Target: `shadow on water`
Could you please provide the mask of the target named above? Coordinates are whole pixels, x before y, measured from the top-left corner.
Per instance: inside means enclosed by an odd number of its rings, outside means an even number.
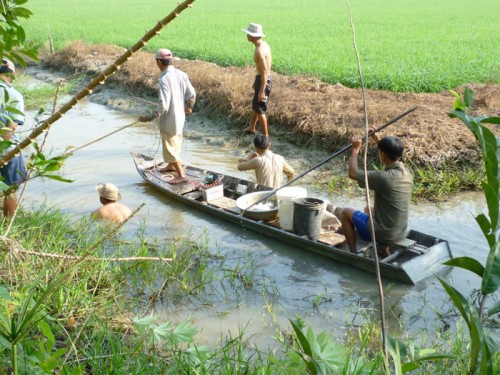
[[[64,177],[75,181],[69,185],[46,179],[37,179],[29,184],[25,206],[35,208],[45,201],[75,215],[88,215],[99,206],[95,185],[101,182],[112,182],[119,187],[124,197],[123,203],[134,209],[145,201],[146,205],[124,230],[135,231],[145,222],[147,235],[162,238],[171,238],[178,235],[187,235],[195,240],[208,237],[210,250],[225,255],[223,268],[228,269],[244,266],[253,273],[254,285],[247,288],[240,287],[231,294],[223,283],[208,290],[206,294],[178,304],[166,303],[159,308],[167,319],[183,320],[190,316],[199,327],[203,327],[202,337],[210,342],[216,340],[221,332],[232,331],[237,327],[246,327],[247,334],[271,346],[271,329],[274,320],[288,329],[287,319],[300,315],[317,330],[341,331],[349,324],[358,324],[361,315],[378,316],[379,299],[374,276],[347,265],[338,263],[248,231],[183,205],[166,197],[143,181],[136,172],[130,153],[131,148],[160,157],[158,135],[151,124],[138,124],[81,150],[68,160],[63,171]],[[471,255],[484,260],[488,249],[472,216],[485,209],[481,194],[463,194],[442,205],[420,203],[413,206],[410,221],[411,227],[449,240],[454,255]],[[49,133],[48,148],[61,151],[70,145],[79,146],[135,121],[133,117],[84,101],[54,125]],[[385,280],[387,310],[390,317],[389,323],[393,329],[399,329],[399,319],[404,318],[412,329],[420,329],[430,322],[438,324],[431,307],[440,308],[448,299],[435,277],[431,277],[413,286],[401,285]],[[252,175],[236,171],[237,160],[241,152],[225,145],[210,145],[198,140],[185,139],[182,153],[184,161],[190,164],[244,177]],[[446,276],[457,289],[468,290],[478,287],[478,280],[469,274],[461,271],[453,271]],[[196,121],[205,121],[195,114],[189,120],[190,132],[196,132]],[[364,206],[362,199],[345,200],[341,202],[358,208]],[[346,320],[346,309],[352,312]],[[336,198],[326,197],[333,202]]]

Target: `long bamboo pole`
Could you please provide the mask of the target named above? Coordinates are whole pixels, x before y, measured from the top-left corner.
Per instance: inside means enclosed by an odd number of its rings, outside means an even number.
[[[81,90],[56,112],[34,129],[30,135],[19,143],[15,148],[6,154],[0,161],[0,168],[4,166],[14,157],[36,140],[37,137],[49,129],[51,125],[62,117],[67,112],[71,109],[83,98],[92,93],[93,89],[97,86],[104,83],[107,78],[112,75],[135,53],[143,47],[154,37],[159,34],[162,29],[176,18],[183,11],[187,8],[192,7],[192,3],[196,0],[186,0],[178,5],[171,13],[161,20],[136,43],[118,58],[98,76],[91,81],[85,88]]]

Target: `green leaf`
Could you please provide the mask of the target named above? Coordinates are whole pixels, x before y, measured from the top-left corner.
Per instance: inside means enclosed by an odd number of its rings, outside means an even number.
[[[55,338],[52,332],[49,324],[41,320],[38,324],[39,327],[46,338],[47,350],[49,352],[51,351],[55,343]]]
[[[500,285],[500,241],[497,241],[495,245],[491,249],[488,255],[486,263],[484,275],[482,281],[481,292],[485,295],[495,293],[498,289]]]
[[[167,321],[157,326],[153,329],[153,333],[155,341],[155,342],[159,342],[162,340],[167,340],[171,335],[171,331],[170,323]]]
[[[459,292],[445,281],[438,276],[438,279],[451,299],[454,304],[457,308],[464,319],[470,330],[470,319],[469,315],[470,309],[470,304],[464,296]]]
[[[182,322],[182,323],[178,325],[174,328],[172,333],[175,337],[177,341],[177,342],[190,343],[194,341],[194,338],[197,333],[197,331],[196,327],[191,326],[188,322]]]
[[[312,352],[311,347],[305,336],[301,330],[300,329],[297,323],[291,320],[289,320],[292,326],[303,351],[307,355],[312,357]]]
[[[496,301],[489,309],[488,307],[487,317],[489,317],[495,314],[500,313],[500,301]]]
[[[73,180],[65,179],[58,175],[50,175],[44,174],[43,177],[45,177],[62,182],[71,183],[75,181]]]
[[[458,258],[454,258],[443,263],[444,265],[462,268],[472,272],[476,274],[482,278],[484,273],[484,268],[482,264],[474,258],[468,257],[460,257]]]
[[[466,88],[464,92],[464,103],[467,108],[471,108],[473,101],[474,96],[474,92],[469,88]]]
[[[496,124],[500,125],[500,117],[486,117],[488,118],[483,118],[481,121],[481,123],[487,123]]]

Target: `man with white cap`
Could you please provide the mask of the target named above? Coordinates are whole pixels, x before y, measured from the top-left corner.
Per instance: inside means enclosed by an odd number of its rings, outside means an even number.
[[[18,126],[23,125],[25,120],[24,111],[24,103],[23,96],[11,85],[14,77],[15,70],[15,66],[13,62],[4,58],[0,67],[0,135],[3,140],[13,143],[5,148],[0,148],[0,158],[8,152],[14,149],[19,140],[16,130]],[[2,182],[11,187],[17,186],[23,182],[26,177],[27,172],[22,155],[20,153],[13,158],[4,167],[0,168],[0,174],[3,178]],[[3,210],[4,216],[13,216],[17,206],[17,198],[15,190],[4,192],[4,203]]]
[[[257,72],[253,87],[254,91],[254,96],[252,102],[252,115],[249,126],[243,130],[243,132],[255,134],[257,123],[260,123],[262,134],[269,137],[268,124],[266,114],[269,96],[271,92],[272,86],[271,74],[272,60],[271,49],[268,43],[260,39],[265,36],[262,31],[262,26],[254,23],[250,23],[249,27],[243,30],[247,35],[247,39],[255,45],[254,56],[254,60]]]
[[[101,220],[116,222],[120,223],[126,220],[132,213],[130,209],[124,205],[117,203],[117,201],[121,200],[122,196],[117,187],[111,183],[103,184],[101,183],[96,186],[96,190],[99,195],[102,206],[91,215]]]
[[[157,67],[161,70],[159,81],[159,95],[160,103],[158,111],[148,115],[142,115],[137,119],[142,122],[147,122],[159,117],[159,126],[162,143],[163,157],[167,166],[159,171],[166,172],[168,171],[177,172],[177,177],[167,182],[173,184],[177,184],[187,181],[187,179],[180,159],[180,155],[183,137],[183,131],[186,115],[190,115],[196,99],[196,93],[186,73],[174,67],[172,63],[173,59],[172,52],[167,49],[159,49],[155,55]]]

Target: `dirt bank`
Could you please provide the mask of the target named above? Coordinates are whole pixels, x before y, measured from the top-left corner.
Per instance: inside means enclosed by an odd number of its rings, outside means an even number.
[[[353,135],[363,134],[365,117],[361,90],[348,88],[341,85],[328,85],[312,77],[290,77],[273,73],[274,85],[268,112],[271,136],[285,137],[300,145],[314,146],[329,151],[334,151],[348,144]],[[439,169],[452,166],[479,165],[480,155],[473,137],[468,129],[461,123],[448,117],[454,98],[449,91],[436,94],[396,93],[385,91],[366,90],[370,126],[380,126],[410,108],[418,106],[417,110],[394,124],[384,133],[402,137],[406,146],[406,158],[416,165],[429,165]],[[226,68],[202,61],[177,60],[174,65],[187,72],[198,93],[198,102],[195,110],[227,119],[227,133],[237,139],[241,129],[246,126],[250,113],[251,87],[255,71],[253,67],[241,68],[230,67]],[[117,89],[115,95],[107,95],[104,103],[121,110],[137,111],[146,107],[154,108],[156,101],[157,80],[159,73],[151,53],[138,52],[116,74],[109,78],[104,86]],[[60,52],[42,57],[41,66],[79,74],[95,74],[101,72],[123,53],[123,49],[106,45],[90,46],[77,41]],[[500,115],[500,85],[480,85],[470,84],[476,94],[475,105],[477,114],[489,116]],[[122,99],[124,92],[137,98],[135,105]],[[455,90],[462,93],[463,86]]]

